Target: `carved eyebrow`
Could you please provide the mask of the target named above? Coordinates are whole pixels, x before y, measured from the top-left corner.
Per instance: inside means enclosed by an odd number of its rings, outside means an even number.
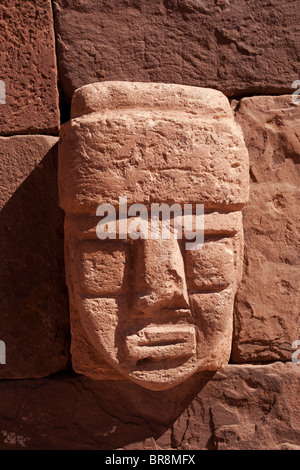
[[[99,217],[91,215],[86,216],[85,214],[80,216],[76,215],[74,216],[69,216],[65,218],[65,225],[70,226],[74,232],[76,238],[83,239],[87,238],[88,239],[93,237],[97,238],[96,231],[96,226],[99,221]]]
[[[223,231],[225,232],[215,232],[213,233],[205,232],[204,237],[204,243],[207,242],[215,242],[230,239],[234,237],[235,235],[236,234],[231,232],[227,232]]]
[[[220,213],[212,212],[204,215],[204,235],[206,239],[233,237],[241,230],[242,226],[241,213]],[[92,239],[99,240],[96,233],[96,228],[100,217],[92,215],[76,215],[69,216],[66,217],[66,224],[70,225],[76,238],[81,239]],[[117,240],[127,242],[129,237],[126,239],[120,239],[118,236],[118,227],[117,229]],[[118,217],[117,219],[117,228],[118,226]],[[183,239],[185,238],[183,233]],[[114,240],[108,239],[108,240],[112,241]]]

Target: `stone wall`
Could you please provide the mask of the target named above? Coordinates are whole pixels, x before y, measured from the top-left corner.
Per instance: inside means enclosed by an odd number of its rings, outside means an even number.
[[[294,95],[293,81],[300,80],[300,30],[298,2],[222,0],[102,0],[40,0],[36,1],[2,0],[0,8],[0,36],[3,47],[0,78],[5,84],[6,94],[0,105],[0,162],[1,188],[0,203],[1,291],[0,340],[6,344],[6,364],[0,364],[0,449],[300,449],[300,406],[297,398],[300,382],[300,367],[292,362],[292,343],[300,338],[300,241],[300,202],[299,179],[300,147],[300,106]],[[126,381],[96,381],[75,373],[72,368],[68,299],[64,268],[63,213],[58,204],[57,169],[57,145],[60,123],[69,121],[69,105],[73,91],[82,85],[107,80],[161,82],[214,88],[224,93],[230,101],[237,123],[241,126],[250,157],[250,201],[243,211],[245,243],[243,279],[235,299],[233,344],[230,363],[221,371],[198,373],[186,382],[166,391],[151,391]]]

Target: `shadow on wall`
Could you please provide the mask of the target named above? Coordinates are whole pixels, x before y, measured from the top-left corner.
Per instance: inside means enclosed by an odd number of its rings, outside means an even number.
[[[57,149],[55,144],[38,164],[31,162],[31,166],[35,167],[6,203],[0,213],[0,251],[1,255],[0,282],[1,313],[0,320],[0,340],[5,342],[7,352],[6,365],[0,365],[0,378],[16,378],[41,377],[65,369],[69,363],[69,321],[67,289],[65,283],[63,243],[63,213],[58,206],[57,167]],[[8,156],[14,158],[10,153],[10,144],[5,141],[3,147],[7,146],[4,151],[3,180],[10,190],[17,178],[14,166],[7,160]],[[21,142],[16,152],[18,165],[24,165],[22,171],[24,175],[29,172],[26,164],[31,157],[23,157],[29,148]],[[40,145],[40,141],[29,144],[33,147],[32,153]]]
[[[184,436],[186,421],[174,433],[172,427],[194,398],[200,392],[213,376],[213,372],[193,376],[190,380],[167,391],[156,392],[148,390],[128,381],[95,381],[76,374],[71,370],[52,375],[56,372],[70,367],[69,346],[70,341],[69,326],[68,297],[65,282],[63,242],[63,213],[58,206],[57,171],[57,146],[53,146],[38,164],[33,162],[33,170],[23,169],[23,174],[30,173],[13,193],[0,212],[0,250],[2,259],[0,274],[1,315],[0,320],[0,340],[6,342],[6,365],[0,364],[0,378],[19,378],[24,380],[0,380],[0,448],[55,449],[116,449],[141,443],[148,439],[152,448],[156,448],[155,440],[163,440],[159,445],[177,448]],[[11,174],[16,182],[13,166],[7,164],[4,177],[8,182]],[[19,166],[24,148],[21,143],[17,161]]]
[[[194,376],[186,382],[166,391],[154,392],[127,381],[95,381],[70,373],[57,374],[45,379],[16,381],[10,381],[4,388],[4,381],[0,382],[0,394],[3,399],[0,405],[0,427],[9,435],[22,434],[24,448],[29,449],[62,450],[79,449],[115,450],[125,448],[140,449],[178,448],[184,439],[188,421],[188,417],[179,418],[188,406],[214,376],[215,372],[208,372]],[[206,445],[210,450],[215,448],[210,438]],[[173,429],[173,424],[177,419],[176,430]],[[4,445],[3,449],[13,448],[9,445]],[[22,407],[22,413],[15,412]],[[18,389],[18,394],[14,394],[14,389]],[[199,428],[199,423],[194,424]],[[204,428],[209,426],[203,424]]]

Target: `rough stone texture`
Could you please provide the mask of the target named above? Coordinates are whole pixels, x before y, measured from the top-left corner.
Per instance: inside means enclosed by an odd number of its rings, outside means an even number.
[[[72,120],[62,127],[59,149],[59,179],[60,205],[66,211],[65,236],[67,279],[70,294],[73,366],[76,372],[98,379],[111,378],[119,374],[151,389],[162,390],[178,384],[200,370],[218,370],[228,363],[231,351],[234,295],[240,278],[243,240],[241,215],[238,210],[248,201],[248,155],[240,128],[236,125],[227,98],[219,91],[176,85],[116,82],[86,85],[74,94],[72,105]],[[100,240],[95,226],[92,234],[92,226],[99,203],[118,205],[120,196],[128,198],[128,204],[144,203],[148,222],[147,206],[153,203],[172,203],[181,204],[204,203],[204,209],[215,209],[208,217],[211,226],[205,236],[204,246],[199,249],[187,250],[183,239],[150,239]],[[126,213],[125,223],[134,221]],[[234,232],[228,235],[229,220]],[[119,227],[124,223],[124,218],[120,218]]]
[[[293,104],[290,95],[275,97],[255,97],[242,99],[238,107],[236,117],[243,129],[250,158],[250,173],[251,179],[249,204],[244,209],[245,252],[243,281],[236,298],[235,329],[235,337],[233,345],[233,361],[238,362],[284,360],[290,360],[292,352],[291,343],[300,338],[300,286],[299,275],[300,253],[300,192],[299,188],[300,178],[300,106]]]
[[[106,80],[118,80],[175,83],[215,88],[230,96],[257,93],[289,93],[294,80],[299,79],[300,45],[300,34],[298,0],[283,2],[279,0],[200,0],[102,0],[54,0],[55,20],[57,38],[59,73],[65,97],[70,100],[74,90],[86,84]]]
[[[127,196],[128,204],[141,203],[148,205],[154,203],[192,203],[205,204],[205,209],[226,210],[240,210],[248,200],[249,175],[247,152],[240,127],[236,124],[227,98],[216,90],[176,85],[118,82],[106,82],[86,86],[76,91],[72,102],[71,121],[62,126],[59,148],[60,156],[59,163],[60,195],[61,207],[68,213],[89,213],[95,216],[98,205],[104,203],[118,205],[120,196]]]
[[[0,450],[17,449],[95,449],[104,450],[115,449],[186,450],[223,449],[244,450],[300,449],[300,407],[299,403],[300,367],[293,364],[276,363],[262,366],[230,365],[218,373],[208,372],[194,376],[185,383],[166,391],[154,392],[128,382],[93,381],[82,376],[58,375],[43,379],[0,382]]]
[[[238,362],[218,371],[197,372],[182,383],[164,391],[150,390],[135,384],[108,364],[92,345],[71,299],[74,369],[101,381],[64,371],[70,364],[69,317],[63,255],[63,212],[58,208],[56,138],[39,135],[0,138],[0,363],[6,341],[6,364],[0,364],[0,387],[0,449],[179,449],[300,449],[300,367],[289,362],[250,366],[245,362],[291,361],[292,343],[300,337],[299,278],[300,193],[299,189],[300,135],[300,106],[292,105],[291,96],[244,98],[236,108],[237,122],[242,126],[250,153],[251,199],[243,213],[246,245],[243,283],[236,298],[232,361]],[[185,202],[196,181],[204,182],[213,168],[218,177],[194,191],[195,202],[208,202],[218,186],[211,210],[241,209],[247,198],[247,178],[240,129],[223,124],[233,116],[224,97],[207,89],[191,99],[178,87],[175,101],[160,85],[157,89],[128,85],[119,95],[114,88],[97,86],[80,89],[73,98],[72,117],[77,138],[70,132],[70,166],[79,164],[79,177],[85,169],[76,158],[89,145],[88,159],[100,154],[117,156],[116,161],[104,158],[86,187],[78,188],[93,199],[69,200],[64,207],[77,214],[66,221],[66,233],[73,237],[68,256],[74,260],[74,283],[69,273],[69,287],[86,296],[91,304],[90,313],[96,311],[91,300],[100,293],[110,298],[116,292],[124,299],[131,285],[125,279],[135,261],[130,277],[144,297],[134,299],[147,321],[135,322],[127,341],[127,354],[137,362],[144,359],[150,344],[153,356],[194,353],[195,340],[192,322],[185,317],[187,304],[190,290],[199,292],[200,302],[192,295],[193,309],[200,313],[199,336],[203,355],[213,362],[207,368],[228,361],[232,332],[232,298],[242,275],[241,212],[206,214],[205,229],[210,240],[199,254],[172,243],[138,243],[137,248],[103,242],[100,249],[94,249],[97,218],[85,215],[102,202],[116,202],[124,183],[132,202],[177,201]],[[60,77],[66,100],[70,100],[75,89],[92,82],[112,80],[173,83],[215,88],[230,96],[293,93],[292,83],[300,78],[300,30],[298,1],[254,0],[54,0]],[[0,11],[1,68],[0,73],[0,135],[27,134],[57,134],[59,125],[58,90],[51,0],[1,0]],[[149,131],[135,146],[136,131],[143,130],[143,119],[155,129],[154,108],[178,131],[171,132],[160,126],[154,152],[143,144],[154,137]],[[188,137],[178,130],[182,124],[179,115],[183,108],[188,127],[203,119],[195,153]],[[99,139],[94,119],[99,110],[105,115],[104,133],[126,150],[124,154]],[[182,323],[157,326],[156,315],[171,306]],[[220,332],[226,347],[213,350],[213,342],[206,332]],[[150,158],[152,173],[139,171],[145,156]],[[76,194],[77,186],[61,181],[61,190]],[[108,309],[101,307],[102,325],[109,326]],[[120,128],[135,134],[124,145]],[[128,123],[132,109],[134,119],[141,115],[140,127]],[[103,200],[90,188],[100,183]],[[156,311],[152,304],[154,291],[160,308]],[[177,166],[180,155],[185,154],[184,166]],[[128,151],[130,155],[129,166],[123,165]],[[234,129],[236,140],[231,142],[230,133]],[[171,150],[180,146],[177,157]],[[165,170],[166,180],[157,176]],[[73,124],[63,130],[67,135]],[[137,347],[139,340],[149,342]],[[216,184],[221,175],[223,186]]]
[[[0,318],[0,339],[6,343],[6,365],[0,365],[0,378],[22,378],[41,377],[66,368],[69,362],[69,325],[68,300],[65,283],[63,245],[63,214],[58,205],[57,174],[57,138],[48,136],[16,136],[0,138],[0,171],[1,175],[0,220],[0,251],[1,255],[0,284],[1,313]]]
[[[54,134],[58,132],[59,120],[57,77],[52,8],[50,0],[25,1],[15,0],[2,0],[0,7],[0,40],[3,46],[0,54],[1,60],[0,79],[5,83],[6,93],[6,104],[0,104],[0,134],[5,135],[32,133]]]
[[[198,370],[216,370],[227,364],[231,352],[233,300],[239,278],[239,273],[242,256],[241,224],[237,225],[235,237],[222,234],[222,241],[207,240],[201,250],[187,251],[182,255],[177,240],[146,240],[129,243],[97,240],[96,236],[86,239],[82,232],[79,237],[75,220],[67,220],[65,233],[66,241],[67,282],[69,287],[72,333],[72,364],[76,371],[94,379],[120,379],[126,377],[150,389],[164,389],[181,382]]]

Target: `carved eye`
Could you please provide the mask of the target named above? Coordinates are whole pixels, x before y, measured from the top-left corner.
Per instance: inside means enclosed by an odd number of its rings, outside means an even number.
[[[129,277],[125,275],[125,270],[128,269],[129,247],[125,244],[112,242],[84,241],[79,244],[78,251],[79,281],[81,289],[93,295],[104,295],[117,294],[125,291],[128,286],[126,279]]]
[[[200,250],[187,250],[185,253],[185,260],[187,284],[189,289],[193,291],[220,290],[225,289],[234,279],[234,260],[232,246],[230,242],[225,243],[223,242],[210,241],[205,243]]]

